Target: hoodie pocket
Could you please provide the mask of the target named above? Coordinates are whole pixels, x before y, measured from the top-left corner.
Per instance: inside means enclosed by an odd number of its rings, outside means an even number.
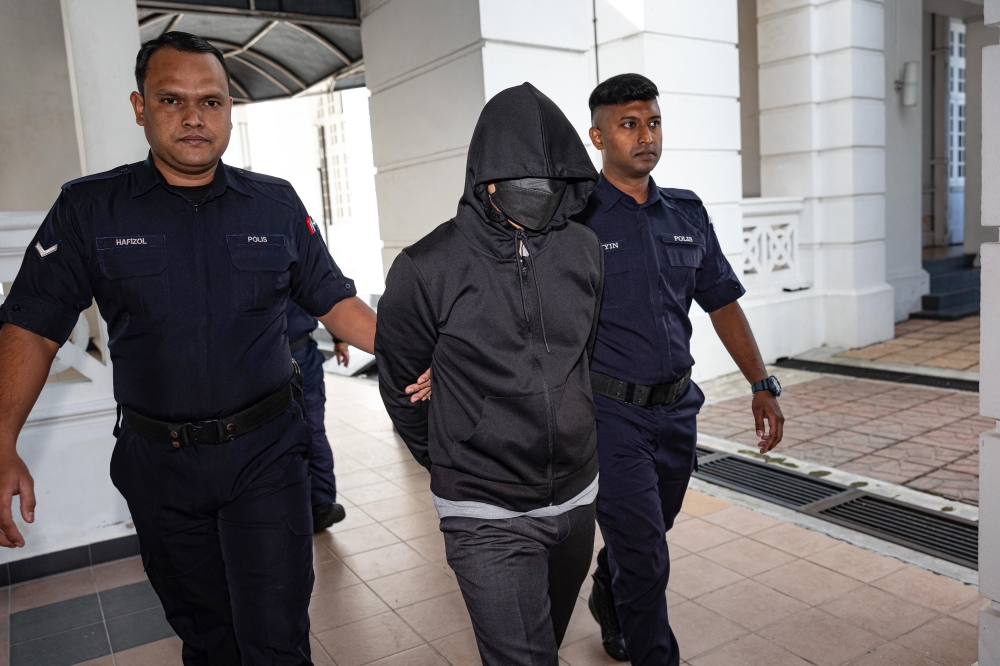
[[[554,474],[558,476],[573,472],[584,462],[590,459],[596,446],[596,417],[597,413],[592,394],[587,392],[582,381],[573,381],[565,386],[560,393],[555,414],[556,424],[556,440],[553,458]],[[585,372],[587,367],[580,366]]]
[[[518,397],[486,397],[482,413],[474,432],[453,453],[459,469],[475,470],[481,478],[508,483],[524,483],[537,484],[541,473],[545,473],[549,460],[548,428],[544,393]]]

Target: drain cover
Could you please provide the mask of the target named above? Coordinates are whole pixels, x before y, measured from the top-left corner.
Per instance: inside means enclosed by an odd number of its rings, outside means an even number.
[[[974,569],[978,569],[978,523],[965,519],[875,495],[805,474],[699,446],[697,450],[699,461],[696,477],[767,501]]]

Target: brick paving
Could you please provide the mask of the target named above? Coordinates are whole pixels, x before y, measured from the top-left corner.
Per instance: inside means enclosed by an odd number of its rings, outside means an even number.
[[[816,379],[786,386],[779,402],[786,417],[784,440],[778,451],[793,457],[924,491],[971,504],[979,504],[978,442],[980,433],[995,428],[996,422],[979,416],[979,394],[830,375],[817,375]],[[755,450],[756,438],[750,410],[750,398],[745,395],[704,406],[699,417],[699,432],[744,443]]]
[[[904,563],[691,490],[673,529],[668,534],[672,567],[667,597],[684,664],[692,666],[759,666],[858,665],[967,666],[977,659],[977,613],[986,601],[976,589]],[[310,607],[312,653],[316,666],[478,666],[480,662],[471,623],[453,573],[445,561],[444,544],[428,488],[429,477],[393,433],[374,382],[327,376],[327,424],[335,453],[340,499],[347,508],[347,519],[314,539],[315,583]],[[933,404],[918,414],[952,418],[969,420],[965,397],[945,391],[916,395],[895,385],[860,383],[823,376],[814,380],[802,372],[801,384],[789,385],[785,404],[796,416],[790,432],[816,441],[837,436],[836,418],[850,413],[833,411],[854,401],[874,408],[856,426],[915,406],[885,412],[881,406]],[[53,659],[25,660],[24,649],[9,650],[12,622],[24,629],[17,615],[140,584],[144,579],[140,558],[132,558],[0,589],[0,666],[54,666]],[[590,579],[581,591],[560,655],[560,666],[614,665],[601,648],[599,629],[586,608]],[[57,662],[90,666],[171,666],[180,663],[180,641],[175,637],[111,647],[101,657]],[[745,426],[746,396],[707,407],[713,419]],[[37,639],[52,644],[76,640],[83,628]],[[148,634],[151,620],[136,615],[135,629]],[[825,425],[799,420],[820,409]],[[859,441],[871,441],[871,435],[857,433]]]
[[[849,350],[836,355],[837,357],[866,360],[893,364],[923,366],[973,372],[979,372],[980,316],[974,316],[956,321],[940,321],[911,319],[895,324],[895,339],[859,349]]]

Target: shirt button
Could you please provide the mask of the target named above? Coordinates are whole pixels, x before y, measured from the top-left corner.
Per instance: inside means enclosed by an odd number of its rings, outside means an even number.
[[[14,304],[11,309],[15,312],[19,312],[21,311],[21,307],[22,306]]]
[[[125,173],[129,170],[125,167],[124,167],[120,169],[121,174],[122,173]]]
[[[346,289],[350,289],[352,285],[350,284],[352,283],[345,283],[345,285],[344,285]]]

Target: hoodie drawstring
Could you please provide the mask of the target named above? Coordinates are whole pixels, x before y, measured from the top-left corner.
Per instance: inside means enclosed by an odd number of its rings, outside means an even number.
[[[522,306],[525,312],[526,319],[530,326],[530,319],[528,318],[526,304],[524,300],[523,287],[523,278],[524,274],[521,269],[523,259],[522,248],[526,246],[527,237],[522,231],[518,231],[515,236],[515,253],[518,260],[517,263],[518,268],[521,292]],[[532,274],[534,275],[534,283],[539,311],[540,324],[542,332],[543,340],[547,354],[551,353],[548,342],[544,321],[544,317],[537,272],[534,266],[532,253],[529,251],[527,254]]]

